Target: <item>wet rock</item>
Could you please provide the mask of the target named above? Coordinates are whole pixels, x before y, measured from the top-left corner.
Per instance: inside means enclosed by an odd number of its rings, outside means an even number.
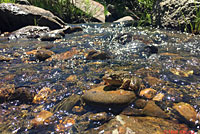
[[[76,120],[77,116],[75,115],[72,115],[68,116],[61,120],[58,121],[60,122],[57,126],[56,124],[56,128],[55,128],[58,133],[65,133],[69,131],[69,129],[70,129],[76,124]]]
[[[50,12],[41,8],[29,5],[25,5],[10,3],[1,3],[0,6],[0,17],[2,21],[0,23],[0,31],[3,32],[11,32],[19,29],[26,26],[31,25],[46,26],[50,28],[51,30],[58,29],[62,28],[65,23],[59,18],[55,16]]]
[[[8,38],[9,40],[21,38],[38,38],[44,34],[50,31],[49,27],[41,26],[27,26],[22,28],[21,28],[11,33]]]
[[[50,95],[51,94],[55,91],[55,89],[53,90],[49,88],[45,87],[43,88],[39,91],[37,95],[34,96],[33,103],[39,104],[45,102]]]
[[[196,8],[194,7],[199,7],[200,4],[199,1],[189,0],[180,0],[174,1],[170,0],[167,0],[163,1],[159,1],[155,3],[153,13],[153,23],[162,27],[176,28],[177,29],[184,31],[186,25],[189,25],[188,22],[192,22],[194,21],[196,17],[195,12],[196,12]]]
[[[146,105],[143,110],[142,110],[144,115],[149,116],[161,118],[169,118],[169,115],[163,111],[160,107],[156,105],[154,101],[148,101]]]
[[[50,56],[54,55],[54,52],[53,52],[49,50],[44,49],[40,49],[39,51],[38,49],[35,55],[35,57],[41,61],[45,61],[46,59],[52,57]]]
[[[144,80],[149,86],[153,87],[164,84],[164,81],[161,80],[155,77],[149,76],[147,77],[145,77]]]
[[[197,120],[197,113],[195,109],[189,104],[187,103],[181,102],[176,104],[173,106],[173,110],[174,109],[179,113],[181,117],[180,119],[183,120],[183,118],[185,122],[189,122],[191,126],[192,125],[193,126]]]
[[[121,113],[121,114],[129,116],[143,116],[143,111],[144,110],[135,108],[127,107],[124,109],[123,110]]]
[[[159,93],[157,94],[153,97],[154,102],[155,101],[162,101],[163,97],[164,99],[164,94],[163,93]]]
[[[107,53],[94,50],[90,50],[86,55],[86,59],[89,60],[101,60],[110,59],[111,58]]]
[[[149,99],[152,99],[155,95],[157,92],[157,91],[151,88],[148,88],[141,90],[139,95],[142,97]]]
[[[56,60],[60,60],[58,61],[63,60],[67,60],[71,58],[75,55],[79,53],[79,52],[76,48],[72,48],[72,49],[63,53],[52,55],[51,58],[47,59],[47,61],[51,61],[52,59]]]
[[[0,84],[0,103],[7,101],[15,100],[19,100],[22,103],[31,103],[35,94],[35,91],[31,89],[31,88],[27,86],[26,88],[26,86],[22,87],[15,87],[15,85],[13,84],[7,84],[3,83],[5,84]]]
[[[0,102],[5,102],[3,101],[8,100],[11,94],[14,94],[15,90],[15,85],[13,84],[0,84]]]
[[[8,62],[9,61],[14,59],[11,57],[0,55],[0,62],[4,61]]]
[[[152,117],[138,117],[122,115],[117,115],[116,117],[103,125],[97,128],[92,129],[86,132],[89,134],[90,133],[102,133],[102,132],[106,134],[161,134],[166,133],[164,132],[168,130],[177,131],[175,130],[189,131],[189,128],[184,124],[178,124],[178,123],[174,121],[170,121],[165,119]]]
[[[141,50],[140,55],[143,57],[149,57],[153,54],[157,54],[158,52],[158,48],[156,46],[150,45],[152,46],[146,46],[142,49]]]
[[[66,78],[66,81],[70,82],[74,82],[78,80],[77,76],[75,75],[70,75],[70,76]]]
[[[53,115],[54,114],[48,111],[44,110],[40,112],[35,118],[31,120],[31,124],[34,126],[39,126],[44,124],[44,121]]]
[[[52,33],[47,33],[40,37],[40,40],[43,41],[54,41],[58,39],[62,39],[64,35],[64,33],[54,33],[50,32]]]
[[[134,100],[136,99],[136,95],[132,92],[123,90],[112,90],[108,89],[111,87],[107,86],[99,86],[101,87],[94,88],[90,90],[86,91],[82,97],[82,98],[86,103],[91,104],[97,106],[114,106],[118,107],[123,106],[128,104]]]
[[[68,111],[72,109],[76,103],[80,100],[80,96],[78,95],[73,95],[67,98],[65,98],[60,102],[54,106],[51,110],[51,112],[55,113],[56,112],[61,110],[64,111]]]
[[[186,70],[179,68],[174,69],[176,68],[170,68],[170,72],[176,75],[183,77],[188,77],[192,75],[193,75],[194,71],[192,70]]]
[[[90,119],[88,120],[95,121],[104,121],[108,119],[107,113],[105,112],[100,112],[102,113],[90,114],[88,118]]]
[[[133,35],[129,33],[125,33],[121,34],[117,35],[118,36],[113,39],[115,40],[120,44],[125,45],[127,43],[132,41],[133,39]]]
[[[134,103],[137,109],[138,108],[142,109],[146,106],[147,102],[147,101],[143,99],[137,99]]]

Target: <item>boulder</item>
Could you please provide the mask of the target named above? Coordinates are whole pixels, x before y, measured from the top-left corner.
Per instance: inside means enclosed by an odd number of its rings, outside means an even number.
[[[155,24],[162,27],[174,28],[183,30],[187,24],[187,22],[195,21],[194,20],[196,16],[195,15],[196,10],[195,6],[198,8],[200,5],[200,1],[198,0],[159,0],[154,4],[154,8],[153,15],[151,16],[156,16],[152,18],[153,22],[153,24]]]
[[[62,28],[65,24],[61,19],[56,16],[55,16],[49,11],[45,10],[41,8],[30,5],[25,5],[10,3],[1,3],[0,6],[0,31],[3,32],[11,32],[17,30],[21,28],[29,25],[48,26],[51,30],[58,29]]]
[[[41,26],[27,26],[25,27],[24,27],[15,31],[10,34],[8,38],[9,40],[21,38],[37,38],[45,34],[45,33],[50,31],[49,27]]]

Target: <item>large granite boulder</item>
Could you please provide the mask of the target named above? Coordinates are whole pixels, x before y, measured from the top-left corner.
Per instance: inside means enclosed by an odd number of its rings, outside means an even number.
[[[200,5],[200,0],[158,0],[154,5],[154,10],[152,19],[153,23],[157,25],[158,26],[172,28],[179,29],[183,30],[187,24],[187,22],[192,22],[196,18],[195,14],[196,10]]]
[[[54,16],[51,12],[38,7],[33,6],[29,5],[25,5],[9,3],[1,3],[0,6],[0,31],[3,32],[9,32],[14,31],[26,26],[31,25],[46,26],[50,28],[51,30],[58,29],[62,28],[65,24],[61,19],[56,16]]]

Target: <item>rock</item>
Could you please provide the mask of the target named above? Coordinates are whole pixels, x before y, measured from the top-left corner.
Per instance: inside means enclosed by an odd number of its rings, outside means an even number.
[[[17,0],[14,2],[20,4],[25,5],[31,5],[28,0]]]
[[[36,126],[43,125],[45,120],[53,115],[54,114],[48,111],[44,110],[40,112],[35,118],[31,120],[31,124],[34,126]]]
[[[20,28],[20,29],[13,32],[9,35],[8,39],[12,40],[11,39],[26,38],[38,38],[47,32],[51,31],[50,30],[49,27],[39,26],[25,26],[27,27]]]
[[[134,19],[130,16],[126,16],[124,17],[119,19],[113,22],[117,22],[130,21],[134,21]]]
[[[42,35],[40,38],[40,40],[45,41],[54,41],[54,40],[63,38],[65,35],[66,34],[70,34],[76,32],[82,31],[82,28],[80,27],[74,27],[72,28],[68,26],[63,27],[65,28],[49,31],[51,32],[47,32],[47,33]]]
[[[102,132],[106,134],[162,134],[169,130],[174,131],[178,130],[185,131],[189,133],[189,128],[184,124],[178,124],[177,122],[164,119],[160,118],[150,117],[138,117],[122,115],[117,115],[116,117],[108,122],[97,128],[91,129],[87,131],[87,134],[94,133],[102,133]]]
[[[58,39],[62,39],[64,36],[64,32],[63,34],[59,33],[54,33],[50,32],[52,33],[47,33],[40,37],[40,40],[43,41],[54,41]]]
[[[54,55],[54,52],[53,52],[49,50],[44,49],[40,49],[39,51],[38,49],[35,55],[35,57],[41,61],[45,61],[46,59],[52,57],[50,56]]]
[[[106,112],[100,112],[102,113],[90,114],[88,118],[90,119],[88,120],[95,121],[106,121],[108,118],[108,116]]]
[[[124,109],[123,110],[120,114],[126,115],[129,116],[143,116],[143,112],[142,109],[133,108],[129,107],[127,107]]]
[[[146,46],[141,50],[141,55],[144,56],[148,57],[152,55],[153,54],[157,54],[158,52],[158,48],[155,46],[153,45],[149,46],[150,45]]]
[[[141,90],[139,95],[142,97],[149,99],[152,99],[155,95],[157,92],[157,91],[151,88],[148,88]]]
[[[159,93],[157,94],[153,97],[154,102],[155,101],[162,101],[163,97],[164,99],[164,94],[163,93]]]
[[[176,104],[173,106],[173,110],[174,109],[179,113],[181,117],[180,118],[181,120],[185,119],[183,120],[188,123],[189,122],[191,126],[195,125],[195,121],[196,123],[198,116],[197,118],[197,113],[193,107],[189,104],[187,103],[181,102]]]
[[[65,133],[69,131],[71,128],[72,130],[72,127],[76,124],[76,120],[77,116],[75,115],[70,116],[72,115],[64,117],[64,119],[59,120],[59,124],[57,125],[56,125],[55,129],[57,133],[61,133],[65,132]]]
[[[0,25],[0,31],[3,32],[11,32],[19,29],[26,26],[31,25],[46,26],[50,28],[51,30],[58,29],[62,28],[65,23],[59,18],[55,16],[50,12],[41,8],[29,5],[23,5],[11,3],[1,3],[0,6],[0,16],[1,20]]]
[[[149,76],[148,76],[144,78],[144,80],[149,86],[154,87],[161,85],[164,83],[163,81],[155,77]]]
[[[0,103],[7,101],[15,100],[19,100],[22,103],[31,103],[35,94],[35,92],[29,87],[27,86],[17,87],[16,88],[14,84],[10,84],[2,83],[4,84],[0,84]]]
[[[4,61],[8,62],[9,61],[14,59],[12,57],[8,57],[1,55],[0,56],[0,62]]]
[[[55,91],[55,90],[56,89],[52,90],[49,88],[45,87],[41,89],[38,93],[38,94],[35,95],[33,101],[33,103],[39,104],[45,102],[50,95],[51,94]]]
[[[91,104],[97,106],[114,106],[118,107],[123,106],[128,104],[134,100],[136,99],[136,95],[132,92],[131,91],[119,90],[113,90],[107,91],[111,87],[107,86],[100,86],[87,91],[83,94],[82,98],[86,103]]]
[[[86,59],[89,60],[101,60],[110,59],[111,58],[107,53],[94,50],[90,50],[86,55]]]
[[[65,98],[57,104],[51,109],[51,112],[55,113],[56,112],[62,110],[63,111],[67,111],[71,110],[74,106],[80,99],[80,95],[73,95],[67,98]]]
[[[157,1],[154,6],[154,11],[152,16],[156,16],[152,18],[153,22],[153,24],[158,25],[162,27],[166,27],[179,29],[184,30],[185,26],[190,24],[187,23],[190,22],[194,21],[196,17],[195,15],[196,9],[195,7],[199,7],[200,6],[200,2],[195,0],[167,0],[163,1],[159,0],[161,1]]]
[[[82,0],[75,0],[77,1],[70,0],[70,3],[74,4],[73,5],[81,10],[87,14],[91,15],[94,18],[104,23],[105,23],[105,17],[104,6],[98,2],[97,2],[93,0],[86,0],[88,1]]]
[[[3,101],[8,100],[11,94],[14,94],[15,90],[15,85],[13,84],[6,84],[2,83],[4,84],[0,84],[0,102],[5,102]]]
[[[137,109],[138,108],[142,109],[146,106],[147,102],[147,101],[143,99],[137,99],[134,103]]]
[[[160,107],[156,105],[154,101],[148,101],[146,105],[142,111],[144,115],[149,116],[161,118],[169,118],[169,115],[164,112]]]

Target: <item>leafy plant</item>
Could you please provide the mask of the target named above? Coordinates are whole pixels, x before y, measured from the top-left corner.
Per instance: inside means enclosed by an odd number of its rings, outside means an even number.
[[[15,0],[0,0],[0,3],[15,3]]]

